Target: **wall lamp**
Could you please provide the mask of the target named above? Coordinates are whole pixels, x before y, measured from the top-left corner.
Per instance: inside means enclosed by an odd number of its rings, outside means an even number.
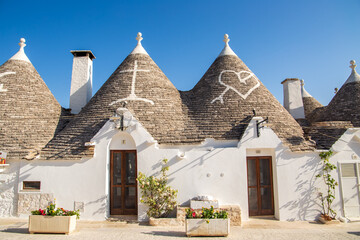
[[[260,137],[260,129],[265,127],[262,124],[267,122],[268,121],[268,117],[266,117],[266,119],[261,121],[257,120],[256,121],[256,127],[257,133],[257,137]]]

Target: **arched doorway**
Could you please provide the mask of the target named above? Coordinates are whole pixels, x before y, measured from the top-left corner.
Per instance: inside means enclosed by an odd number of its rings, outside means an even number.
[[[137,175],[137,154],[135,142],[128,133],[120,132],[114,136],[110,144],[110,182],[109,180],[110,188],[110,215],[137,215],[137,183],[136,179]]]

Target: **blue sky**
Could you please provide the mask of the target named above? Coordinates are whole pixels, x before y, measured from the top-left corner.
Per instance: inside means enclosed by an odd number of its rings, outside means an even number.
[[[69,50],[90,49],[95,55],[94,65],[93,94],[98,90],[136,45],[136,34],[141,31],[144,39],[142,43],[149,54],[176,87],[180,90],[190,90],[200,79],[223,48],[223,36],[226,32],[231,37],[230,46],[281,103],[283,98],[281,81],[289,77],[304,78],[307,91],[325,105],[332,99],[335,87],[340,88],[350,74],[349,61],[354,58],[360,65],[360,0],[332,0],[272,1],[268,0],[240,1],[189,1],[185,0],[149,1],[20,1],[0,0],[0,65],[18,51],[18,42],[21,37],[26,38],[26,54],[62,106],[68,107],[71,80],[72,56]]]

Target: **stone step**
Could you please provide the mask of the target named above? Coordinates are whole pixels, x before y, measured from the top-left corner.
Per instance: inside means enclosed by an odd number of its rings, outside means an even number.
[[[108,218],[107,217],[107,221],[112,222],[119,222],[123,223],[132,224],[139,223],[136,215],[132,216],[134,215],[113,215]]]

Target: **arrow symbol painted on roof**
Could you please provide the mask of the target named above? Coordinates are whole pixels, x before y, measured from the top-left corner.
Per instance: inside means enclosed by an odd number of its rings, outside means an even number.
[[[137,72],[150,72],[150,70],[148,70],[138,69],[137,60],[135,60],[134,65],[134,69],[124,70],[119,72],[119,73],[128,72],[133,72],[132,81],[131,92],[129,96],[125,98],[119,99],[110,103],[109,106],[113,105],[120,102],[131,101],[142,101],[147,102],[153,105],[154,105],[154,102],[145,98],[140,98],[136,96],[135,91],[136,76]]]
[[[0,73],[0,78],[4,76],[12,74],[16,74],[16,72],[3,72],[5,73]],[[3,84],[0,84],[0,92],[6,92],[7,90],[8,89],[4,89]]]
[[[234,91],[240,96],[244,99],[246,99],[254,90],[260,86],[260,82],[259,81],[256,77],[254,73],[247,71],[244,70],[244,71],[237,72],[232,70],[223,70],[219,75],[218,80],[220,84],[226,87],[226,89],[217,97],[210,102],[213,103],[216,101],[220,101],[221,103],[225,103],[224,102],[223,98],[227,91],[231,90],[230,89]],[[235,88],[234,87],[227,84],[222,81],[222,75],[225,73],[234,73],[237,77],[240,82],[241,83],[247,85],[247,83],[246,81],[252,78],[254,78],[256,81],[256,85],[255,85],[251,88],[244,94],[243,94],[240,92]],[[244,73],[248,75],[242,79],[241,74],[245,74]]]

